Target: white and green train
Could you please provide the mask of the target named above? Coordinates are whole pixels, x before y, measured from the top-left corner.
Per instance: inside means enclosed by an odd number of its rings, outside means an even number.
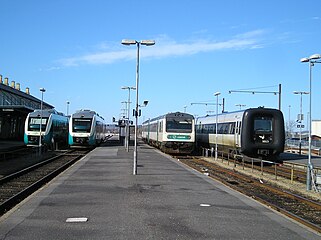
[[[94,111],[88,110],[80,110],[75,113],[71,115],[69,122],[69,134],[68,141],[70,147],[91,147],[96,146],[103,142],[106,138],[107,126],[104,122],[104,119],[100,116]]]
[[[166,153],[171,153],[190,154],[194,150],[195,140],[195,124],[193,115],[179,112],[169,113],[143,122],[142,127],[142,139],[149,144],[157,147]]]
[[[36,110],[33,112],[29,113],[27,117],[25,122],[24,137],[24,143],[28,146],[39,146],[40,135],[41,137],[41,145],[45,145],[51,149],[56,149],[56,144],[63,145],[67,146],[68,132],[68,117],[58,112],[54,109],[46,109],[44,110]]]

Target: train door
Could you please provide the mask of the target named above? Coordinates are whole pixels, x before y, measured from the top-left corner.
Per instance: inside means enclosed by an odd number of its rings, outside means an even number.
[[[147,142],[149,145],[150,141],[150,119],[148,120],[147,131]]]
[[[160,126],[159,128],[159,123],[157,120],[156,131],[156,142],[159,142],[159,132]]]
[[[163,142],[163,122],[161,119],[158,123],[158,134],[157,138],[159,142]]]

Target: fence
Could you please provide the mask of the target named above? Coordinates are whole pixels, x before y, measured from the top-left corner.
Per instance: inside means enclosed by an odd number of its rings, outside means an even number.
[[[218,161],[223,163],[225,162],[228,166],[232,164],[234,169],[238,167],[242,168],[242,170],[249,169],[252,173],[255,171],[261,175],[268,174],[272,177],[274,174],[274,179],[278,181],[278,177],[289,179],[291,184],[293,184],[295,180],[306,184],[306,176],[307,168],[305,164],[291,163],[289,162],[281,164],[277,162],[268,161],[256,158],[251,158],[240,155],[224,152],[218,151]],[[321,168],[314,167],[312,174],[314,181],[312,183],[314,190],[318,191],[317,187],[320,187],[321,183]],[[208,149],[206,148],[202,148],[202,156],[209,158],[215,158],[215,152],[214,148]]]

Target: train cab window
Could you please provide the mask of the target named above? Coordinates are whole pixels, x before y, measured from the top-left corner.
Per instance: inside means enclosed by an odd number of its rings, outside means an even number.
[[[166,132],[174,132],[191,133],[192,131],[192,119],[184,119],[176,118],[178,119],[171,118],[167,118],[166,125]]]
[[[48,118],[42,118],[42,119],[38,117],[35,118],[33,117],[29,119],[29,123],[28,130],[31,131],[39,131],[40,129],[40,124],[41,126],[41,130],[44,131],[45,131],[47,124]]]
[[[73,119],[73,130],[74,132],[78,132],[89,133],[91,129],[92,120],[90,119]]]
[[[272,119],[271,117],[267,117],[261,116],[263,117],[258,117],[254,118],[254,130],[255,132],[259,131],[266,132],[271,132],[272,130]]]

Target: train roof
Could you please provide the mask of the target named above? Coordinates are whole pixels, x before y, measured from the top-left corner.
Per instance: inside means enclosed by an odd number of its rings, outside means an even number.
[[[193,119],[194,119],[194,116],[192,114],[179,112],[170,112],[172,113],[168,113],[151,119],[145,121],[141,124],[145,124],[149,122],[155,121],[166,118],[171,117],[183,118],[184,117],[189,117]]]
[[[104,118],[102,117],[94,111],[90,110],[79,110],[77,111],[75,112],[77,113],[72,114],[72,117],[75,118],[92,118],[93,116],[97,116],[102,119],[104,120]]]
[[[63,116],[64,116],[64,114],[55,110],[56,109],[42,109],[44,110],[36,109],[38,110],[34,110],[34,112],[29,113],[29,116],[34,117],[40,117],[42,114],[42,117],[48,117],[52,114]]]
[[[218,114],[218,117],[223,117],[223,116],[227,117],[232,116],[230,117],[242,116],[246,112],[250,113],[252,112],[256,112],[260,111],[265,112],[280,112],[280,110],[276,109],[260,107],[256,108],[249,108],[247,109],[230,112],[226,112]],[[197,122],[199,122],[199,120],[204,120],[209,119],[216,118],[216,114],[212,115],[208,115],[200,117],[197,118]]]

